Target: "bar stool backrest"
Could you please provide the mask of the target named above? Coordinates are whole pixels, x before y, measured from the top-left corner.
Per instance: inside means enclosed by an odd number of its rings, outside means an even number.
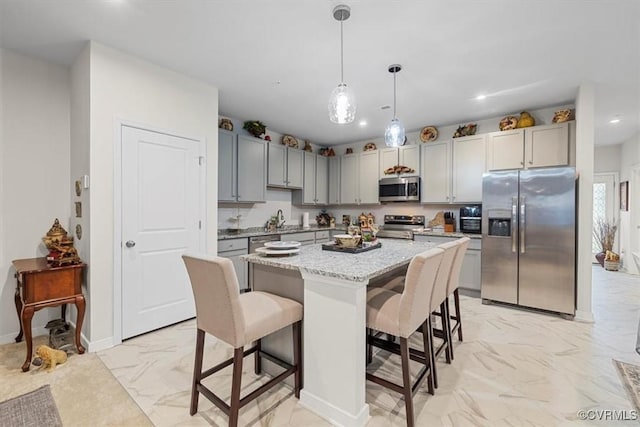
[[[460,276],[461,268],[466,252],[470,242],[470,238],[464,237],[455,241],[459,243],[458,245],[456,254],[454,260],[450,277],[447,287],[447,296],[451,294],[454,290],[458,288]]]
[[[447,286],[451,272],[451,270],[457,249],[458,244],[456,240],[439,245],[438,248],[444,250],[442,261],[438,270],[430,301],[430,306],[432,312],[444,301],[447,296]]]
[[[239,300],[239,287],[237,277],[230,259],[215,256],[188,254],[184,254],[182,257],[186,266],[192,287],[196,307],[197,327],[236,348],[244,344],[245,323]]]
[[[438,248],[433,248],[414,256],[410,263],[405,278],[405,285],[400,299],[399,322],[400,336],[407,337],[411,335],[425,320],[430,314],[429,304],[434,283],[443,257],[444,251]]]

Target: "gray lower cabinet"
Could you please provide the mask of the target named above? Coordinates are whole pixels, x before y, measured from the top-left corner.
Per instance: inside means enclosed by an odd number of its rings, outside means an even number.
[[[322,231],[316,231],[315,234],[315,243],[326,243],[330,241],[331,240],[330,231],[328,230],[324,230]]]
[[[230,259],[234,266],[238,280],[240,291],[245,291],[249,289],[248,280],[248,263],[241,259],[241,256],[248,254],[248,238],[241,238],[235,239],[218,240],[218,256]]]
[[[275,143],[268,143],[268,174],[267,185],[273,187],[290,188],[299,189],[303,188],[303,157],[304,151]]]
[[[281,241],[294,241],[299,242],[303,245],[310,245],[315,243],[315,231],[309,231],[307,232],[302,232],[285,234],[281,235]]]
[[[218,200],[224,202],[240,202],[253,203],[266,201],[266,174],[267,170],[266,159],[266,142],[260,139],[237,134],[220,129],[218,143]]]
[[[482,240],[474,238],[470,240],[468,248],[465,255],[461,269],[459,287],[468,290],[473,291],[473,295],[479,296],[481,288],[481,248]],[[414,235],[414,241],[429,242],[439,244],[452,241],[458,239],[457,237],[431,236],[425,235]]]

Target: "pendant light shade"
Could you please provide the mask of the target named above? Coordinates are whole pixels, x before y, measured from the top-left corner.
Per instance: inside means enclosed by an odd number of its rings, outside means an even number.
[[[386,128],[385,131],[385,144],[390,147],[398,147],[403,145],[405,141],[405,130],[403,124],[396,116],[396,74],[403,68],[398,64],[393,64],[389,66],[388,71],[393,74],[394,78],[394,117]]]
[[[331,93],[328,104],[329,118],[331,122],[341,124],[347,124],[355,121],[356,107],[356,102],[354,92],[344,83],[343,60],[343,21],[347,20],[350,16],[350,8],[345,5],[337,5],[333,11],[333,15],[336,20],[340,21],[341,31],[341,78],[340,83]]]

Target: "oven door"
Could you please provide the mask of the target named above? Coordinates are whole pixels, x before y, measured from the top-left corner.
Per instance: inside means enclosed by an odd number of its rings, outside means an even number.
[[[419,177],[411,177],[407,178],[384,178],[379,181],[379,202],[395,202],[418,201],[420,200],[420,194]]]

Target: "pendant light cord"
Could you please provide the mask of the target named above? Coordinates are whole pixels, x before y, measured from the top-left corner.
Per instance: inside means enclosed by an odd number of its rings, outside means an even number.
[[[396,118],[396,77],[397,71],[394,71],[393,76],[394,74],[394,121]]]
[[[344,84],[343,59],[343,29],[344,15],[342,15],[342,19],[340,20],[341,30],[341,84]]]

